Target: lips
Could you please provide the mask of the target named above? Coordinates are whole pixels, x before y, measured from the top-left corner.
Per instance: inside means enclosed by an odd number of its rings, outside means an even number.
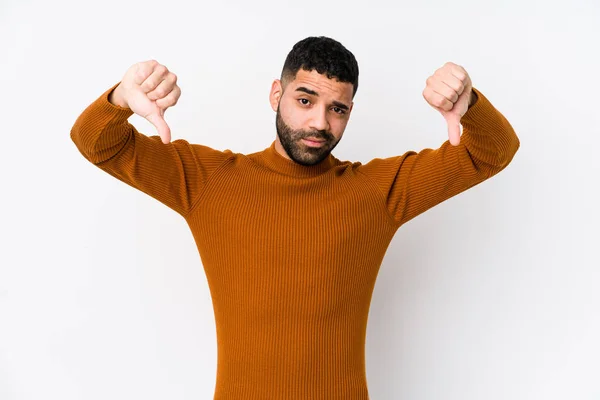
[[[325,142],[324,140],[314,141],[311,139],[307,138],[303,138],[302,141],[306,146],[310,147],[317,148],[325,146]]]

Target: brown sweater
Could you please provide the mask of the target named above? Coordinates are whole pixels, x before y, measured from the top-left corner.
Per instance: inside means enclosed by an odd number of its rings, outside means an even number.
[[[403,224],[432,207],[495,175],[509,164],[519,147],[519,140],[510,124],[479,90],[473,89],[479,97],[461,119],[463,130],[460,144],[454,147],[447,140],[437,149],[426,149],[387,158],[376,158],[366,163],[342,161],[331,155],[318,165],[308,167],[299,165],[277,153],[273,143],[263,151],[247,154],[219,150],[178,139],[164,145],[159,136],[145,136],[127,121],[133,111],[110,104],[107,97],[117,83],[86,108],[76,121],[71,131],[71,139],[85,158],[107,173],[163,203],[184,217],[194,237],[207,278],[213,302],[217,334],[218,360],[214,398],[224,400],[301,400],[368,399],[365,365],[365,338],[371,295],[384,254],[397,229]]]

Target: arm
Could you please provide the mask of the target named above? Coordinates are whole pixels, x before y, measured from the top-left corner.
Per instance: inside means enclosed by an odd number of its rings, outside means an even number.
[[[481,92],[473,87],[474,97],[473,102],[460,121],[463,127],[463,131],[459,145],[453,147],[447,139],[438,149],[424,149],[419,152],[409,151],[402,155],[388,158],[376,158],[365,164],[358,167],[359,171],[366,175],[375,182],[385,199],[387,210],[399,226],[434,206],[480,183],[498,173],[509,164],[520,146],[520,142],[514,130],[506,119],[489,101]]]
[[[129,108],[118,106],[118,96],[110,96],[119,84],[115,84],[87,107],[77,119],[71,130],[70,137],[84,158],[114,177],[131,186],[149,195],[177,212],[185,218],[192,209],[210,175],[233,154],[230,150],[219,151],[206,146],[191,144],[181,139],[164,144],[159,136],[147,136],[139,132],[126,120],[134,113]],[[116,103],[112,104],[109,98]]]

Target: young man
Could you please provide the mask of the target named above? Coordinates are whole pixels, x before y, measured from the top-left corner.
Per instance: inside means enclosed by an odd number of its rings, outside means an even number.
[[[269,100],[276,115],[276,138],[267,149],[250,154],[222,151],[181,139],[171,142],[163,111],[176,104],[181,93],[176,75],[154,60],[133,65],[120,82],[106,91],[79,116],[71,132],[72,140],[85,158],[109,174],[160,201],[185,218],[196,241],[212,295],[217,332],[218,360],[215,399],[328,399],[368,399],[364,352],[366,329],[371,296],[381,262],[394,233],[403,224],[432,207],[493,176],[509,164],[519,147],[519,139],[506,119],[471,82],[464,68],[448,62],[427,79],[423,97],[447,119],[449,139],[439,147],[366,162],[341,161],[331,154],[346,129],[358,83],[358,65],[352,53],[334,39],[311,36],[297,43],[286,58],[281,77],[273,82]],[[135,112],[155,125],[160,135],[148,137],[126,121]]]

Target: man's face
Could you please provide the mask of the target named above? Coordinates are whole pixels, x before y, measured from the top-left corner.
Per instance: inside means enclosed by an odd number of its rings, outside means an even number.
[[[314,165],[324,160],[338,143],[342,136],[349,118],[353,104],[352,99],[353,87],[352,83],[343,83],[320,74],[316,70],[308,71],[300,69],[297,73],[294,81],[289,82],[284,92],[279,80],[274,81],[270,97],[272,108],[277,111],[276,120],[277,137],[276,150],[285,157],[303,165]],[[313,139],[318,142],[309,141]]]

